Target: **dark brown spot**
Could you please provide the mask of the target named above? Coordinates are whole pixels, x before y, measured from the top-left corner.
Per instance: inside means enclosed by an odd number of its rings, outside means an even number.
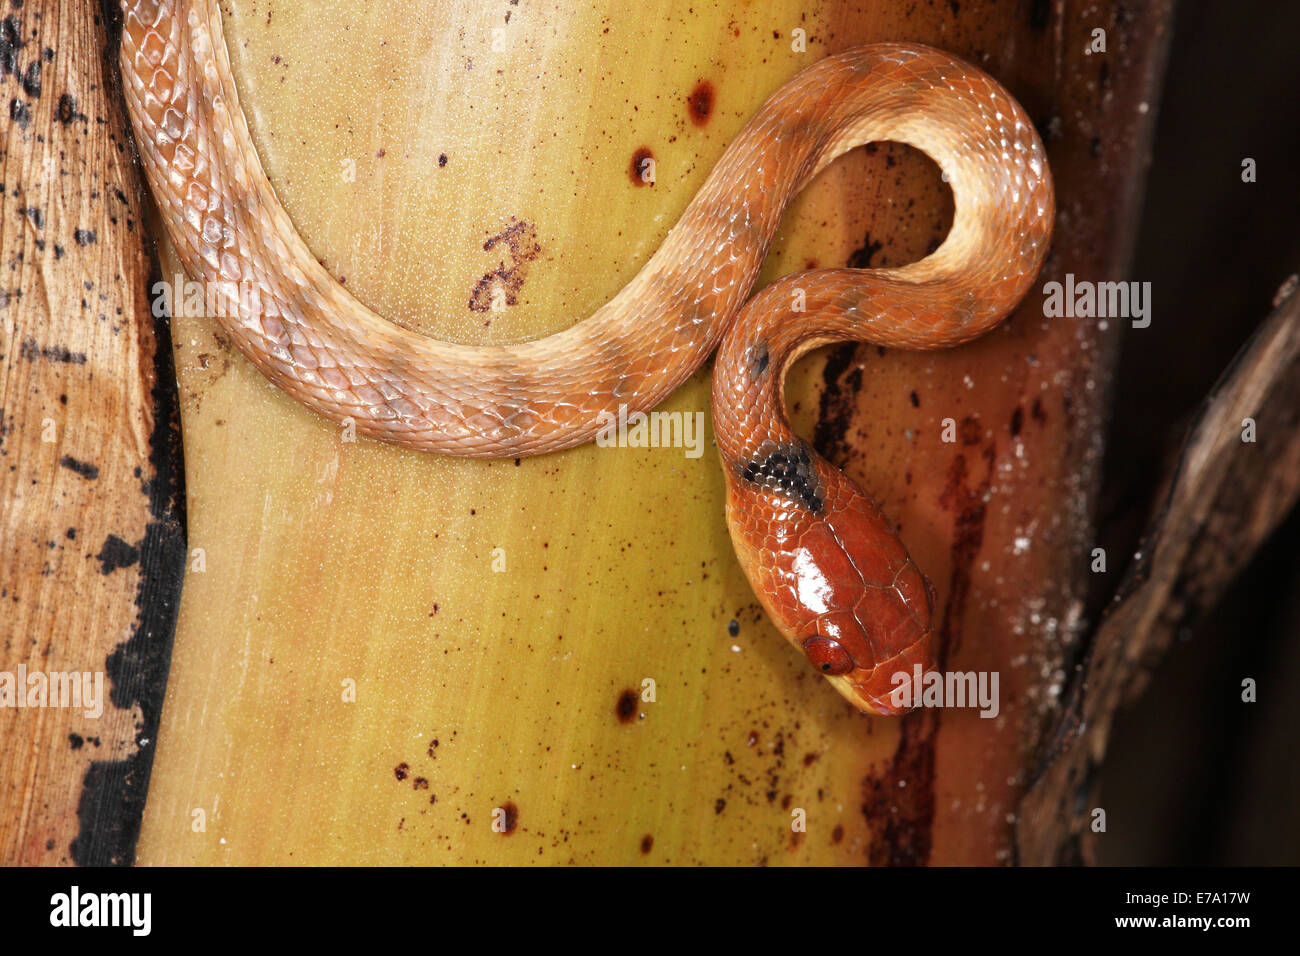
[[[1023,420],[1024,416],[1022,407],[1017,406],[1012,415],[1010,426],[1010,432],[1013,438],[1019,436],[1023,426]]]
[[[438,156],[438,166],[441,168],[446,166],[448,162],[448,158],[447,154],[443,153]]]
[[[616,713],[618,720],[622,723],[631,723],[637,715],[639,697],[636,691],[630,689],[622,692],[618,699],[616,706]]]
[[[713,110],[715,94],[714,88],[710,82],[706,80],[699,82],[687,99],[688,108],[691,119],[694,124],[701,127],[707,123]]]
[[[409,773],[409,763],[403,762],[395,767],[394,772],[396,780],[401,781],[405,780]]]
[[[492,311],[494,301],[503,295],[505,305],[512,306],[518,304],[518,295],[527,276],[529,264],[539,256],[542,250],[536,239],[536,230],[529,222],[514,219],[511,225],[485,241],[482,248],[489,252],[503,244],[508,250],[509,266],[505,259],[500,260],[496,268],[484,274],[475,285],[469,301],[469,309],[483,314]]]
[[[499,831],[505,836],[512,834],[517,829],[519,812],[518,807],[512,802],[507,802],[499,808],[502,812],[503,817],[501,826],[504,828]]]
[[[838,824],[832,829],[831,841],[834,845],[839,843],[843,840],[844,834],[844,830],[843,826]]]
[[[983,431],[978,422],[974,417],[968,416],[963,418],[959,426],[959,438],[962,444],[966,446],[971,446],[979,444],[983,436]]]
[[[932,827],[934,812],[934,751],[933,738],[937,725],[936,710],[930,710],[919,716],[911,716],[901,722],[899,747],[880,775],[864,777],[861,812],[874,831],[866,853],[868,862],[874,866],[916,866],[928,863],[933,842]]]
[[[628,170],[629,178],[635,187],[654,185],[653,178],[647,179],[646,175],[653,167],[654,159],[652,151],[646,147],[640,147],[633,152]]]
[[[652,850],[654,841],[653,836],[647,834],[642,839],[640,845],[640,850],[643,855],[648,855]]]
[[[985,465],[986,475],[975,488],[970,485],[966,455],[958,455],[953,461],[945,488],[939,499],[941,507],[955,514],[952,548],[952,567],[949,583],[949,594],[940,629],[939,665],[941,669],[948,655],[959,647],[961,635],[961,610],[964,606],[971,587],[971,570],[983,541],[984,525],[987,507],[986,498],[991,482],[996,450],[991,442],[980,453]]]
[[[78,113],[76,99],[65,91],[60,97],[56,111],[56,118],[62,124],[67,125],[78,119],[83,121],[87,119],[86,115]]]

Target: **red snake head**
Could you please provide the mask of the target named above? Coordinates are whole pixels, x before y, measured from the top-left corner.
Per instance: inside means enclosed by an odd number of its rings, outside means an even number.
[[[767,453],[759,467],[728,476],[728,521],[747,576],[780,631],[843,696],[864,712],[888,717],[910,710],[920,688],[912,687],[918,664],[922,674],[933,668],[932,628],[933,590],[905,550],[875,502],[847,478],[800,443],[779,453]],[[763,480],[774,455],[791,464],[775,481]]]

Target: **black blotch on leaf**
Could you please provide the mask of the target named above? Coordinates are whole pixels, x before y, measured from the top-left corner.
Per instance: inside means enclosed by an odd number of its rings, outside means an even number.
[[[31,115],[28,105],[22,100],[18,98],[13,98],[10,102],[10,108],[9,113],[11,120],[24,130],[30,125]]]
[[[68,455],[64,455],[60,460],[60,465],[89,480],[94,480],[98,478],[100,471],[99,467],[93,464],[78,460]]]
[[[109,534],[95,559],[101,561],[101,573],[107,575],[120,568],[128,567],[137,563],[141,555],[138,547],[130,544],[116,535]]]

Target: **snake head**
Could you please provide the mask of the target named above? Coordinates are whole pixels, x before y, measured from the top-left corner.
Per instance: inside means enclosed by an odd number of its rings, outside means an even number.
[[[932,668],[929,587],[923,577],[919,599],[911,575],[921,575],[913,566],[903,570],[902,577],[886,588],[866,587],[853,608],[822,613],[793,638],[811,664],[843,696],[864,712],[882,716],[895,716],[910,710],[919,688],[912,687],[919,665],[921,675]]]
[[[875,502],[837,469],[811,455],[809,483],[817,494],[805,496],[804,507],[792,507],[789,495],[781,490],[757,489],[743,480],[729,481],[728,519],[742,564],[767,611],[787,639],[798,648],[839,693],[864,712],[887,717],[903,713],[920,694],[912,686],[918,664],[922,675],[933,668],[932,627],[934,593]]]

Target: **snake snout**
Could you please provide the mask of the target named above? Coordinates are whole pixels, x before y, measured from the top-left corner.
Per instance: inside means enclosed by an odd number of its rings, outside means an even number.
[[[853,684],[850,698],[862,711],[882,716],[897,716],[909,712],[921,704],[922,682],[924,675],[934,670],[932,634],[927,631],[923,638],[899,654],[877,665],[858,683]]]

